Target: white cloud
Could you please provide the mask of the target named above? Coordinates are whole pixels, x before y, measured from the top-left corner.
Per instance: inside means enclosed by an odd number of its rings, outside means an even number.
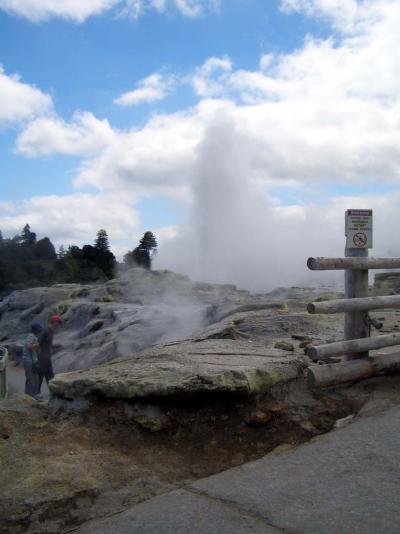
[[[144,12],[145,8],[145,4],[143,0],[126,0],[119,14],[121,17],[126,16],[136,19],[140,17]]]
[[[21,0],[0,0],[0,8],[8,12],[28,19],[34,22],[48,19],[54,17],[60,17],[72,20],[78,22],[83,22],[88,16],[97,15],[109,9],[120,2],[120,0]]]
[[[73,116],[71,122],[67,123],[58,117],[41,117],[30,123],[19,136],[17,140],[16,147],[17,152],[29,157],[35,157],[55,153],[74,155],[91,155],[113,142],[117,134],[113,130],[110,126],[107,120],[99,120],[92,113],[86,112],[76,112]]]
[[[221,0],[126,0],[121,13],[127,15],[137,18],[145,13],[148,9],[154,9],[160,13],[163,13],[174,8],[182,15],[191,18],[202,16],[207,11],[214,11],[218,9]]]
[[[283,11],[288,13],[295,12],[303,12],[308,16],[314,18],[324,18],[332,23],[333,27],[338,31],[344,34],[363,35],[386,18],[388,13],[392,9],[397,10],[398,6],[398,0],[281,0],[281,7]]]
[[[107,186],[140,180],[143,185],[161,181],[163,176],[174,176],[174,183],[190,179],[196,145],[201,141],[207,126],[221,110],[225,110],[244,135],[242,152],[252,154],[253,172],[262,173],[270,180],[348,180],[356,182],[383,176],[387,180],[396,180],[398,176],[399,154],[400,64],[397,60],[398,41],[397,30],[400,23],[400,9],[389,1],[373,24],[366,28],[362,37],[345,37],[338,46],[330,39],[320,41],[309,38],[303,48],[291,54],[275,57],[268,55],[262,57],[259,71],[233,70],[229,58],[209,58],[195,73],[191,79],[199,95],[237,95],[248,105],[228,104],[222,100],[204,100],[195,108],[182,113],[155,117],[141,130],[111,133],[107,123],[104,128],[108,135],[97,136],[94,126],[103,123],[91,116],[93,125],[85,123],[84,127],[56,122],[63,141],[57,141],[56,146],[66,144],[64,152],[81,153],[99,137],[107,145],[100,157],[86,162],[78,178],[78,182],[104,187],[105,177],[109,177]],[[149,90],[149,94],[133,92],[119,97],[127,103],[146,98],[159,98],[164,90],[164,79],[159,75],[152,75],[142,82],[140,90]],[[24,133],[18,145],[23,146]],[[69,138],[78,139],[74,144]]]
[[[207,59],[204,64],[194,70],[194,72],[186,76],[163,75],[155,72],[137,83],[137,87],[133,91],[125,92],[115,99],[113,103],[124,106],[129,106],[158,101],[164,99],[179,84],[188,84],[192,86],[196,95],[202,97],[212,97],[219,96],[226,91],[226,85],[232,70],[232,61],[226,56],[222,57],[212,57]],[[267,56],[262,60],[266,63]]]
[[[115,7],[118,8],[121,15],[135,18],[139,17],[149,10],[154,9],[160,13],[166,12],[169,9],[175,9],[184,16],[193,18],[203,15],[206,11],[215,10],[219,4],[219,0],[0,0],[0,9],[12,14],[26,18],[34,22],[45,20],[55,17],[59,17],[67,19],[80,23],[87,19],[89,16],[97,15],[110,10]]]
[[[227,78],[227,74],[232,70],[232,63],[228,57],[211,57],[205,61],[203,65],[197,69],[191,78],[191,82],[194,90],[197,95],[203,97],[217,96],[222,94],[225,90],[225,86]]]
[[[24,225],[28,222],[33,230],[42,236],[49,236],[56,245],[81,244],[90,243],[94,240],[97,231],[101,228],[106,229],[112,243],[118,244],[120,240],[126,240],[127,236],[138,232],[140,221],[139,215],[131,203],[132,199],[127,199],[122,195],[96,195],[76,193],[68,196],[58,196],[54,195],[36,197],[20,202],[12,203],[12,213],[8,210],[2,210],[0,205],[0,227],[3,231],[3,235],[13,235],[21,232]]]
[[[174,1],[176,8],[180,11],[182,15],[189,17],[197,17],[202,15],[206,9],[213,8],[217,8],[220,2],[216,0],[175,0]]]
[[[360,6],[365,3],[355,0],[282,0],[281,5],[283,10],[287,12],[296,11],[304,11],[309,17],[324,16],[332,20],[337,27],[343,29],[348,29],[352,28],[359,12]]]
[[[162,12],[166,9],[167,1],[168,0],[152,0],[151,4],[157,11]]]
[[[13,203],[11,202],[1,202],[0,200],[0,211],[2,211],[6,213],[12,213],[13,209]]]
[[[120,133],[110,145],[95,160],[87,160],[82,167],[75,181],[75,186],[94,186],[103,191],[110,190],[123,190],[128,191],[158,193],[162,192],[177,197],[181,197],[187,194],[188,178],[195,163],[195,155],[194,150],[200,138],[203,126],[200,119],[195,115],[188,113],[153,117],[143,129],[135,131]]]
[[[177,225],[170,225],[161,227],[152,230],[157,237],[158,244],[159,243],[167,243],[172,240],[176,238],[179,232],[179,226]]]
[[[196,106],[178,113],[154,116],[140,129],[114,132],[105,138],[105,145],[96,156],[86,157],[75,179],[76,187],[95,186],[102,196],[117,195],[119,199],[154,194],[170,195],[184,202],[191,214],[186,225],[176,228],[157,259],[158,265],[172,267],[197,277],[235,283],[256,289],[297,281],[300,275],[306,277],[305,261],[308,255],[341,254],[343,247],[343,212],[348,207],[366,207],[375,209],[376,233],[376,253],[387,253],[394,239],[389,229],[400,225],[398,192],[380,193],[384,183],[400,186],[400,70],[399,51],[400,3],[384,0],[362,4],[350,23],[343,23],[341,36],[322,40],[308,38],[301,49],[282,56],[264,55],[258,71],[235,70],[228,58],[209,58],[193,75],[186,78],[201,98]],[[324,183],[332,187],[357,185],[375,187],[376,195],[314,201]],[[269,190],[273,185],[294,185],[301,200],[290,206],[281,205]],[[86,127],[78,142],[67,141],[75,154],[91,136],[91,127]],[[59,130],[68,140],[70,124]]]
[[[136,90],[124,93],[114,100],[114,103],[125,106],[139,105],[137,104],[152,102],[164,99],[172,89],[174,85],[174,78],[171,76],[163,76],[159,73],[155,73],[138,82]]]
[[[261,72],[262,71],[267,71],[268,68],[272,65],[274,58],[273,54],[264,54],[260,59],[259,64]]]
[[[0,123],[13,123],[33,118],[35,116],[49,112],[52,107],[52,98],[35,87],[29,84],[23,83],[18,75],[7,75],[0,65]]]

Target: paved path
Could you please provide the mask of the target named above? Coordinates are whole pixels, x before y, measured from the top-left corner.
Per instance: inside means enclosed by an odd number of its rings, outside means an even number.
[[[82,534],[140,534],[262,534],[294,533],[317,534],[398,534],[400,530],[400,407],[394,407],[374,416],[358,419],[348,426],[317,438],[299,447],[270,454],[261,459],[207,478],[185,487],[148,500],[112,517],[87,523],[75,532]]]

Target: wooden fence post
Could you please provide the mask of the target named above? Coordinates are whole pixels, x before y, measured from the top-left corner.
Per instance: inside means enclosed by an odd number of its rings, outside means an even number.
[[[344,337],[345,340],[351,340],[369,337],[369,327],[367,322],[368,312],[364,311],[345,312]],[[345,298],[363,298],[368,296],[368,270],[345,270]],[[368,257],[368,249],[355,249],[345,248],[345,257]],[[349,353],[345,355],[345,359],[349,360],[368,357],[369,353],[367,351],[360,353]]]

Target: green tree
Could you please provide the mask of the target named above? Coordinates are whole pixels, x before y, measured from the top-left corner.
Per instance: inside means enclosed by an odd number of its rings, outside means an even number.
[[[106,230],[102,229],[101,229],[97,232],[97,236],[94,245],[95,248],[102,252],[110,252],[110,248],[109,244],[108,237]]]
[[[138,246],[131,252],[127,253],[124,257],[124,262],[128,264],[135,264],[146,269],[151,270],[152,260],[157,248],[157,243],[156,239],[154,235],[151,231],[146,231],[140,241]]]
[[[29,287],[33,287],[44,284],[49,285],[55,282],[56,264],[57,261],[54,248],[50,240],[46,237],[37,241],[36,234],[31,231],[29,224],[26,224],[20,234],[11,239],[3,239],[0,243],[1,248],[0,261],[0,294],[6,294],[15,289],[23,289]]]
[[[92,261],[103,271],[107,278],[113,278],[116,261],[114,256],[110,249],[107,232],[103,229],[101,229],[97,232],[97,236],[93,247],[86,245],[83,249],[84,253],[90,261]]]
[[[156,239],[154,235],[151,231],[146,231],[140,241],[139,246],[142,249],[146,250],[150,253],[155,252],[157,248],[157,243]]]
[[[36,242],[34,246],[33,253],[35,259],[39,260],[52,261],[56,261],[57,257],[54,246],[53,245],[48,237],[45,237]]]
[[[35,245],[37,236],[36,237],[36,233],[32,232],[30,229],[30,225],[26,224],[23,229],[20,238],[20,242],[22,245],[31,246]]]
[[[104,272],[99,266],[99,252],[93,245],[84,245],[82,249],[77,246],[73,245],[68,247],[67,251],[64,251],[63,256],[58,258],[56,266],[56,278],[59,283],[89,283],[99,281],[105,281],[107,277]]]
[[[62,245],[61,244],[57,253],[57,257],[58,259],[62,259],[64,258],[66,254],[65,247]]]

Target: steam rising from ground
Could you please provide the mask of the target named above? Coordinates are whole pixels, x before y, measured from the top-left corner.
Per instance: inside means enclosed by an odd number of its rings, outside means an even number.
[[[132,342],[136,343],[135,350],[140,350],[154,344],[161,344],[189,338],[201,332],[209,323],[209,308],[221,303],[234,302],[243,295],[230,288],[226,288],[193,282],[187,277],[176,273],[165,271],[149,271],[139,268],[121,269],[115,281],[107,282],[113,287],[117,288],[117,298],[122,298],[122,304],[115,302],[113,314],[115,319],[127,327],[122,329],[118,341],[118,350],[120,356],[129,355],[132,351]]]
[[[191,214],[187,224],[176,237],[160,249],[155,265],[186,273],[193,278],[220,283],[231,283],[255,291],[265,291],[280,286],[293,285],[342,283],[343,273],[317,273],[308,271],[306,261],[309,256],[342,256],[345,247],[344,226],[344,213],[347,208],[375,208],[374,256],[400,254],[400,245],[387,230],[393,223],[400,224],[400,216],[396,208],[399,193],[392,194],[392,202],[388,203],[386,198],[368,197],[334,197],[326,204],[303,206],[279,206],[268,192],[264,175],[259,181],[252,156],[253,150],[248,140],[241,135],[234,123],[221,114],[206,131],[204,137],[197,150],[196,171]]]
[[[175,271],[188,273],[192,278],[221,283],[231,283],[257,291],[267,290],[280,285],[292,284],[310,279],[304,263],[309,255],[319,255],[337,245],[340,250],[339,233],[322,228],[318,237],[313,230],[307,233],[306,229],[314,224],[316,217],[310,219],[306,211],[301,209],[283,210],[275,205],[264,184],[255,178],[248,152],[244,157],[246,141],[230,121],[224,116],[211,125],[197,151],[197,167],[193,206],[189,222],[180,235],[166,247],[161,249],[155,266],[165,266]]]

